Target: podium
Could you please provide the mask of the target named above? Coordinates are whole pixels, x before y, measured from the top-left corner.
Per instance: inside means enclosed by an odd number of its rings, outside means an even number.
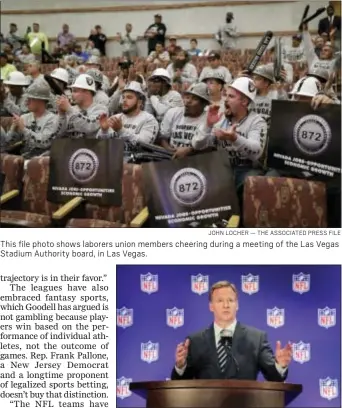
[[[151,382],[134,382],[130,384],[130,390],[145,399],[147,408],[214,408],[218,407],[223,408],[283,408],[288,404],[302,392],[302,385],[273,382],[264,382],[241,380],[179,380],[177,381]]]

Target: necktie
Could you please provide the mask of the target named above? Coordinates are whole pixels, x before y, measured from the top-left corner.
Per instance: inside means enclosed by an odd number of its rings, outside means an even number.
[[[224,340],[221,338],[218,344],[217,350],[219,366],[222,373],[225,372],[227,366],[228,358],[227,350],[224,343]],[[222,330],[221,333],[222,336],[224,331],[224,330]]]

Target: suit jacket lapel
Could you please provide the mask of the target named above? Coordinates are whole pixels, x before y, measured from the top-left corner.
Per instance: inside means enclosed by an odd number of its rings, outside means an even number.
[[[234,332],[232,343],[232,352],[235,358],[238,360],[238,357],[240,353],[239,350],[239,345],[240,347],[242,346],[244,342],[245,332],[245,327],[239,322],[238,321]]]

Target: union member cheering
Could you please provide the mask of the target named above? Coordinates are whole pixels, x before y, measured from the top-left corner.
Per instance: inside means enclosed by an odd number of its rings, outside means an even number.
[[[56,134],[57,126],[57,116],[47,110],[47,104],[50,99],[50,88],[46,82],[45,81],[35,82],[27,89],[25,95],[29,112],[20,116],[14,115],[13,123],[8,133],[4,138],[8,146],[18,141],[24,141],[24,147],[21,154],[27,159],[37,156],[48,150]]]
[[[100,115],[109,113],[107,107],[99,104],[95,103],[94,99],[96,92],[95,80],[90,76],[86,74],[81,74],[76,79],[72,87],[72,96],[77,106],[72,106],[66,96],[62,96],[58,97],[57,102],[59,117],[58,128],[57,132],[59,137],[82,138],[95,138],[100,127],[99,119]]]
[[[209,109],[206,124],[198,130],[192,141],[194,149],[199,150],[205,148],[213,142],[219,147],[224,149],[229,156],[235,175],[235,182],[238,190],[243,187],[244,179],[250,175],[261,175],[262,171],[258,167],[258,160],[261,156],[266,143],[267,129],[267,125],[264,119],[256,113],[249,110],[249,106],[256,96],[256,90],[255,85],[251,79],[244,77],[239,77],[228,86],[226,105],[226,110],[223,118],[218,114],[217,110]],[[208,137],[209,131],[212,126],[212,137]]]
[[[141,84],[135,81],[131,81],[130,84],[125,87],[122,94],[123,101],[122,108],[122,114],[114,115],[108,119],[106,115],[102,115],[100,119],[100,124],[101,128],[97,136],[99,138],[119,137],[125,141],[125,152],[128,153],[131,151],[131,146],[136,144],[138,142],[153,143],[158,133],[159,128],[158,123],[154,116],[142,110],[145,99],[145,95],[141,87]]]
[[[192,140],[198,130],[199,126],[206,124],[206,114],[205,109],[210,103],[210,97],[207,85],[203,83],[199,83],[191,86],[184,94],[184,107],[174,108],[168,110],[162,122],[160,131],[161,145],[165,148],[174,152],[174,156],[180,158],[189,155],[193,150]],[[210,137],[210,129],[208,134],[204,133],[204,137]]]
[[[189,336],[184,343],[178,345],[176,351],[176,362],[171,375],[172,380],[189,379],[225,379],[256,380],[260,371],[267,381],[284,382],[288,373],[288,366],[292,357],[292,347],[289,342],[283,349],[279,340],[276,344],[275,356],[267,339],[266,333],[255,328],[247,326],[237,321],[236,316],[239,307],[237,290],[234,284],[227,281],[222,281],[214,284],[211,288],[209,298],[209,307],[214,316],[214,322],[209,328]]]

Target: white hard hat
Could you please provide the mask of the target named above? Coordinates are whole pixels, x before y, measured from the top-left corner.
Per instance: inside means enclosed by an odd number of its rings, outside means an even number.
[[[256,95],[256,88],[254,83],[250,78],[244,77],[241,77],[237,78],[230,84],[228,86],[234,89],[235,89],[244,95],[252,101],[255,99]]]
[[[161,78],[165,80],[170,86],[171,84],[171,78],[167,70],[163,68],[156,68],[158,69],[154,70],[149,78],[150,79],[157,78]]]
[[[96,93],[95,81],[94,80],[92,77],[86,74],[81,74],[77,77],[76,77],[75,81],[71,86],[71,88],[76,88],[88,90],[93,92]]]
[[[145,94],[142,89],[142,87],[140,83],[136,81],[131,81],[130,83],[126,85],[122,92],[131,91],[135,93],[141,98],[145,98]]]
[[[67,70],[63,68],[56,68],[51,72],[50,77],[54,78],[63,82],[67,84],[69,83],[69,75]]]
[[[28,86],[30,83],[29,79],[21,72],[17,71],[13,71],[15,72],[11,72],[8,79],[3,82],[5,85]]]
[[[313,97],[323,90],[322,85],[318,79],[314,77],[304,77],[295,83],[294,87],[290,94],[295,95],[302,96]]]

